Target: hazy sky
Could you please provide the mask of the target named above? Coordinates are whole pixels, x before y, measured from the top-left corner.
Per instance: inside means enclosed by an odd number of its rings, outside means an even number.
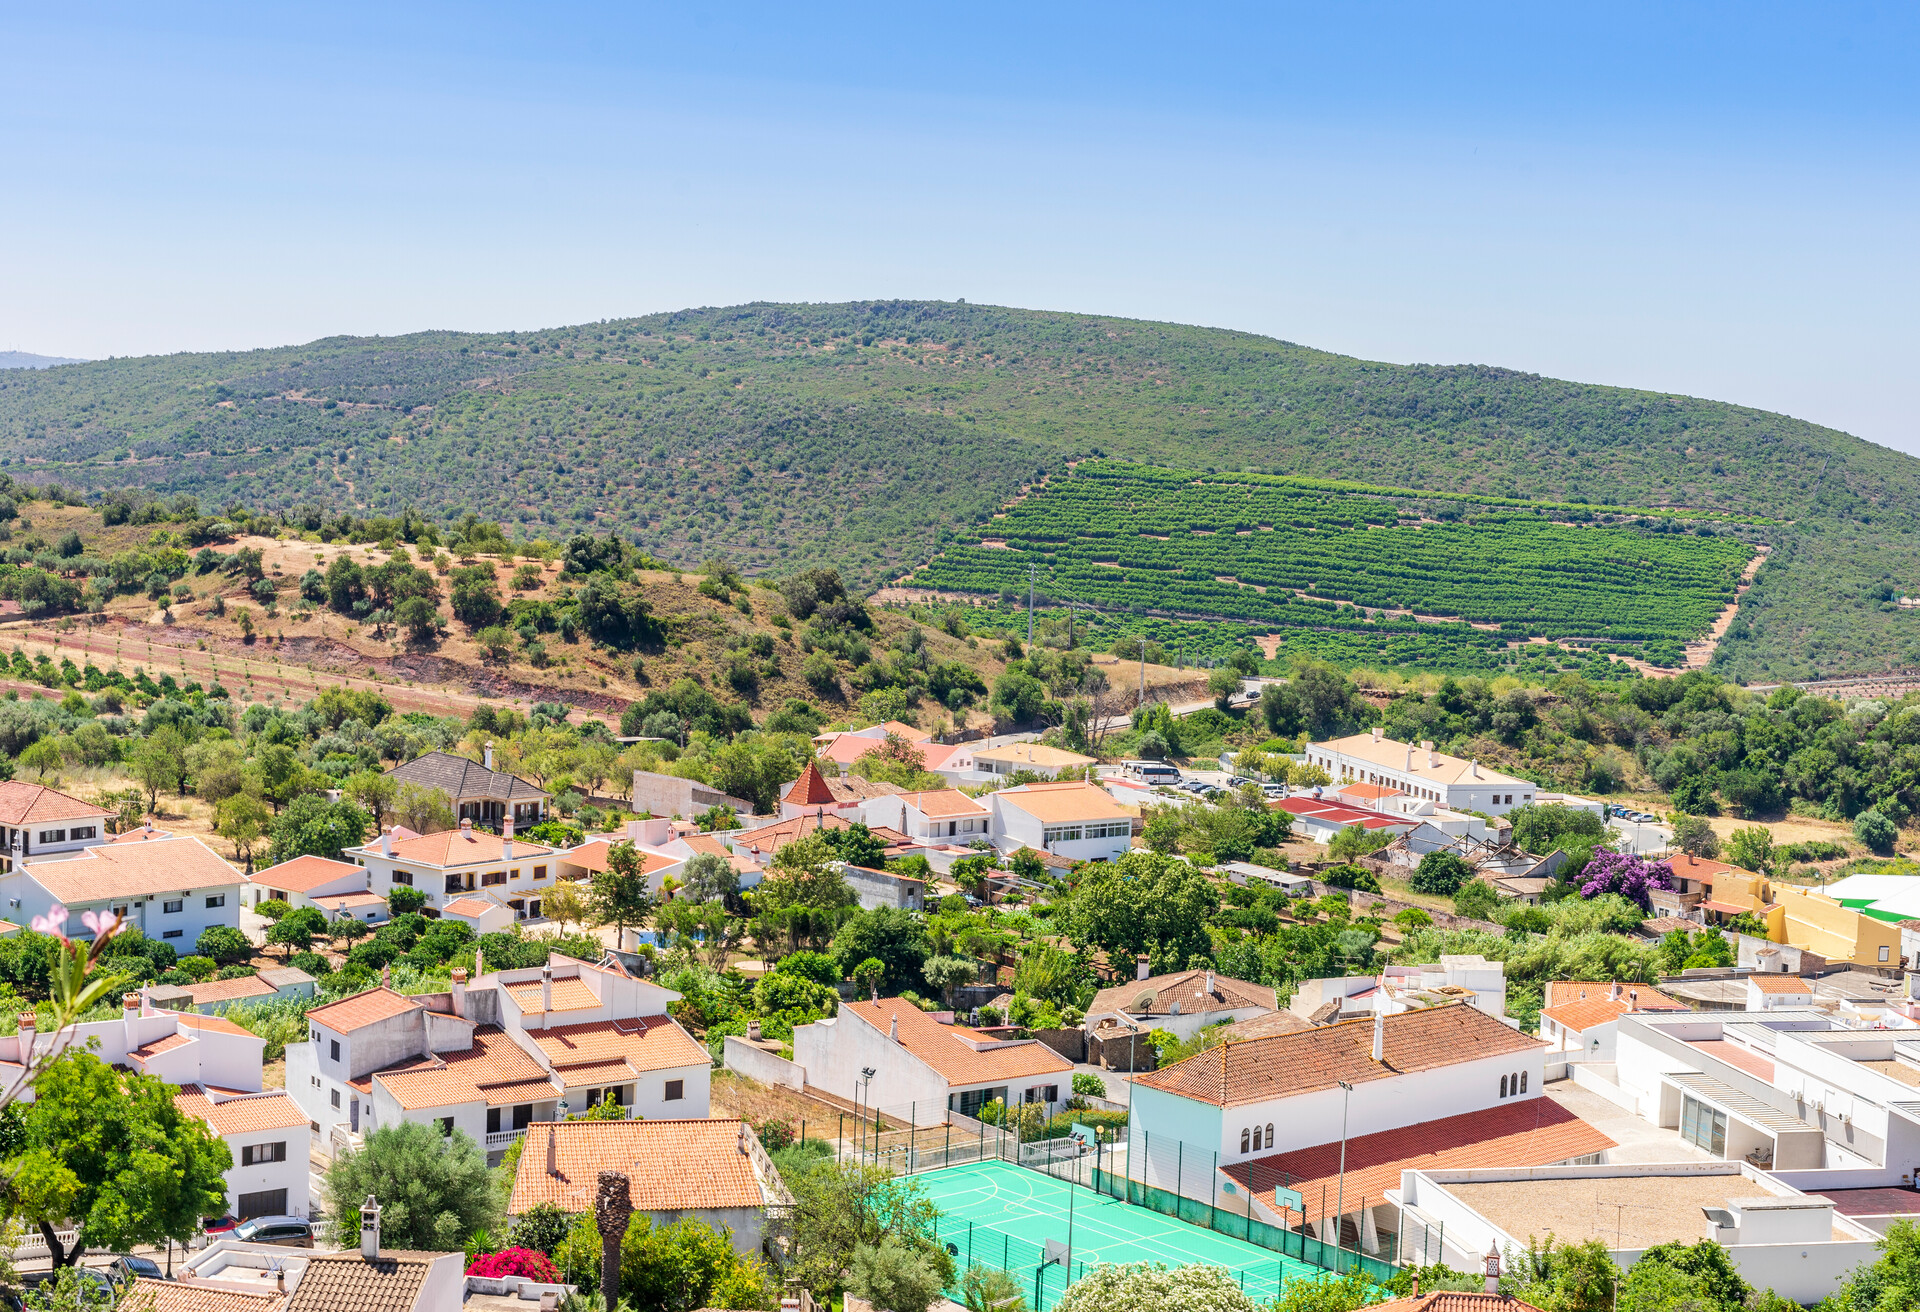
[[[1915,363],[1919,12],[1911,5],[1305,5],[740,5],[709,19],[694,5],[6,5],[0,17],[0,347],[79,357],[280,344],[333,334],[538,327],[694,305],[907,296],[1082,310],[1241,328],[1376,359],[1500,364],[1554,375],[1701,395],[1778,409],[1920,454],[1920,370]]]

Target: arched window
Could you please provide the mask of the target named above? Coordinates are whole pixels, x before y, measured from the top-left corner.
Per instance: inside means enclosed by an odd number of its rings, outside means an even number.
[[[1500,1082],[1500,1090],[1499,1097],[1503,1099],[1508,1096],[1508,1077],[1502,1076]]]
[[[1526,1093],[1528,1085],[1528,1072],[1522,1072],[1520,1079],[1520,1092]]]
[[[1240,1152],[1245,1153],[1249,1151],[1249,1142],[1250,1134],[1249,1130],[1243,1128],[1240,1138]]]
[[[1264,1148],[1271,1149],[1274,1145],[1274,1125],[1270,1123],[1265,1127],[1264,1144]]]

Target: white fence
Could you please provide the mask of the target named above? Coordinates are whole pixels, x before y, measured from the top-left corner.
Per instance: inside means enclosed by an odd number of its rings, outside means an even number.
[[[726,1036],[723,1045],[723,1066],[727,1069],[763,1083],[802,1090],[807,1084],[805,1067],[756,1047],[734,1036]]]

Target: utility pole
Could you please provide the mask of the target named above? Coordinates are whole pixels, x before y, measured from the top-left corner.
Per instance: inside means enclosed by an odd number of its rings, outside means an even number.
[[[1035,568],[1034,563],[1030,562],[1029,567],[1029,607],[1027,644],[1030,648],[1033,642],[1034,622]]]
[[[1343,1091],[1343,1109],[1339,1181],[1336,1196],[1335,1236],[1336,1242],[1336,1269],[1339,1261],[1338,1255],[1343,1247],[1344,1197],[1344,1171],[1346,1156],[1348,1121],[1348,1108],[1353,1085],[1343,1080],[1337,1082]]]

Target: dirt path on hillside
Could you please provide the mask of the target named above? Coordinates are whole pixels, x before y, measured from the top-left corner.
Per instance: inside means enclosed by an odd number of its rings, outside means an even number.
[[[1771,552],[1770,544],[1756,544],[1756,554],[1743,572],[1734,599],[1720,614],[1704,639],[1686,644],[1685,667],[1689,669],[1703,669],[1708,665],[1717,647],[1736,616],[1741,599],[1750,588],[1759,569]]]

